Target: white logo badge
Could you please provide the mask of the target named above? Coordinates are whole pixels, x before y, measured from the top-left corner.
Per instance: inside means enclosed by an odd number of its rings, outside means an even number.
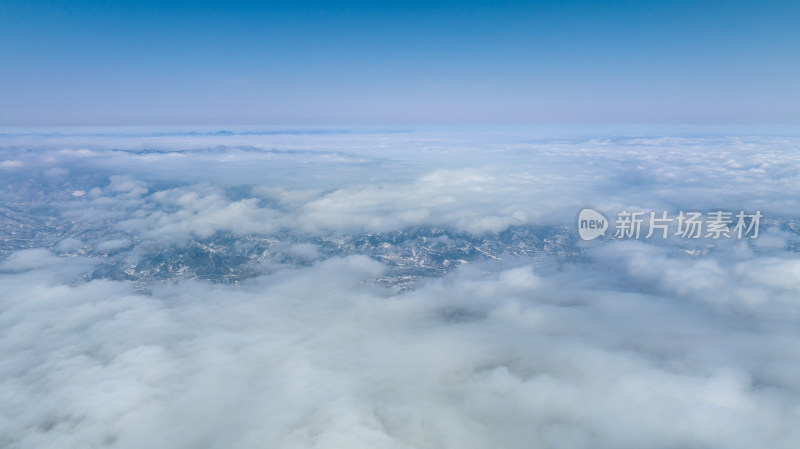
[[[591,209],[583,209],[580,213],[578,219],[578,229],[581,240],[592,240],[604,234],[608,227],[608,220],[603,215],[596,211]]]

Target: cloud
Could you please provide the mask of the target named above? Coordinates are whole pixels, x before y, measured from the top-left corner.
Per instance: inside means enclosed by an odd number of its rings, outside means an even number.
[[[363,282],[381,275],[383,267],[368,258],[360,256],[319,262],[307,268],[283,270],[234,288],[192,281],[156,286],[146,295],[124,282],[97,281],[71,286],[52,279],[46,266],[26,275],[42,280],[38,287],[10,272],[2,275],[3,379],[0,388],[5,403],[2,435],[20,448],[68,446],[153,447],[252,447],[268,440],[272,447],[531,447],[705,447],[748,448],[760,444],[789,449],[797,439],[798,345],[798,333],[756,315],[745,317],[667,295],[655,296],[624,289],[625,280],[603,290],[569,287],[568,279],[596,276],[593,269],[558,274],[523,264],[515,267],[469,266],[401,295]]]
[[[23,166],[22,162],[15,160],[5,160],[1,162],[0,163],[0,169],[9,169],[13,168],[22,167]]]
[[[4,180],[0,243],[0,447],[224,448],[551,448],[794,447],[800,438],[800,334],[795,323],[800,309],[798,197],[796,137],[543,137],[533,133],[269,134],[132,133],[0,136],[3,160],[20,161]],[[602,239],[581,243],[574,228],[578,212],[588,206],[610,217],[623,208],[660,211],[761,210],[765,217],[758,239]],[[249,267],[248,276],[230,276],[240,265]]]
[[[131,246],[132,242],[126,239],[116,239],[112,240],[109,240],[98,243],[95,247],[95,250],[102,252],[111,252],[120,250],[125,249]]]
[[[0,270],[8,271],[12,272],[29,270],[43,267],[57,263],[59,260],[44,249],[31,249],[12,253],[0,262]]]

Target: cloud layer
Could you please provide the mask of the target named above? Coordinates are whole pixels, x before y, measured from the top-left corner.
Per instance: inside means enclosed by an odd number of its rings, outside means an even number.
[[[0,301],[0,447],[227,448],[708,448],[794,448],[800,439],[800,283],[797,138],[787,137],[544,137],[523,133],[406,133],[187,135],[4,136],[0,153],[2,179]],[[758,240],[605,239],[578,244],[574,221],[583,206],[610,213],[625,207],[647,210],[761,210],[766,218]],[[421,270],[412,288],[395,289],[384,280],[395,265],[436,263],[448,268],[432,276]],[[211,271],[204,281],[181,276],[177,259]],[[144,266],[151,271],[132,279],[104,274]],[[225,283],[236,262],[254,275]],[[381,248],[397,259],[369,257],[366,248]],[[177,270],[162,278],[157,270]],[[508,248],[492,252],[498,241]]]
[[[410,292],[394,296],[384,288],[363,284],[381,274],[382,265],[363,256],[327,260],[307,268],[286,270],[234,287],[184,281],[177,285],[157,285],[146,295],[125,283],[97,280],[75,286],[64,283],[71,273],[45,252],[30,249],[6,260],[2,282],[2,350],[3,444],[13,447],[233,447],[362,447],[366,448],[601,447],[792,447],[798,439],[800,342],[795,326],[799,287],[751,279],[744,283],[760,303],[731,295],[731,278],[743,267],[700,272],[696,263],[649,257],[647,262],[658,277],[629,267],[616,282],[594,267],[542,272],[520,259],[514,267],[467,266]],[[782,260],[761,267],[769,273],[795,269],[796,262]],[[669,286],[675,276],[706,280],[684,283],[679,292]],[[714,283],[728,286],[714,298],[707,295]],[[629,251],[609,245],[604,257]]]

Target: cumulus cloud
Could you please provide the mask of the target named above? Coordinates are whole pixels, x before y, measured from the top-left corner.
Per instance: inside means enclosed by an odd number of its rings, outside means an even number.
[[[614,281],[601,290],[568,284],[570,280],[599,276],[594,269],[572,268],[572,273],[541,271],[522,260],[509,267],[469,266],[399,296],[365,282],[382,274],[382,265],[362,256],[319,262],[309,268],[287,269],[234,288],[194,282],[156,286],[147,295],[122,282],[97,281],[71,286],[55,280],[41,262],[33,272],[2,274],[3,352],[4,443],[23,448],[76,446],[99,447],[254,447],[268,441],[272,447],[531,447],[752,447],[764,444],[778,448],[791,448],[798,439],[800,339],[789,318],[739,315],[675,296],[646,294]],[[774,288],[770,279],[760,285]]]
[[[1,162],[0,163],[0,168],[5,169],[10,169],[20,167],[23,165],[22,162],[15,160],[5,160]]]
[[[112,240],[109,240],[98,243],[95,247],[96,250],[102,252],[111,252],[119,250],[128,248],[132,245],[132,241],[125,239],[116,239]]]
[[[1,160],[21,161],[4,172],[0,223],[0,446],[23,449],[59,447],[166,448],[551,448],[795,447],[800,438],[800,334],[800,284],[796,137],[542,137],[529,132],[480,134],[138,133],[121,131],[99,135],[4,135]],[[759,239],[605,239],[576,243],[575,219],[584,206],[610,215],[623,208],[660,211],[761,210],[765,216]],[[230,277],[237,263],[251,267],[251,276]],[[426,272],[432,262],[444,268]]]
[[[73,181],[70,192],[87,192],[70,200],[71,207],[86,220],[108,217],[108,213],[126,207],[132,220],[148,219],[140,201],[149,202],[154,210],[170,202],[172,217],[151,217],[170,229],[167,234],[205,235],[220,231],[258,232],[255,221],[310,232],[387,232],[422,225],[437,225],[471,233],[498,232],[512,225],[559,225],[572,220],[576,209],[589,206],[610,214],[622,209],[661,210],[708,210],[720,207],[762,211],[772,217],[782,217],[799,206],[800,185],[793,174],[800,168],[791,150],[796,141],[788,137],[686,137],[590,139],[584,138],[552,139],[494,134],[454,138],[447,134],[365,134],[356,139],[350,135],[213,133],[181,135],[177,133],[142,135],[123,133],[118,135],[50,137],[43,142],[71,143],[70,149],[44,145],[35,152],[7,152],[31,171],[73,170]],[[204,196],[182,203],[169,196],[183,193]],[[228,191],[250,186],[245,195]],[[196,210],[221,210],[217,215]],[[239,230],[228,224],[242,222]],[[260,146],[231,146],[246,143]],[[5,136],[12,141],[23,137]]]

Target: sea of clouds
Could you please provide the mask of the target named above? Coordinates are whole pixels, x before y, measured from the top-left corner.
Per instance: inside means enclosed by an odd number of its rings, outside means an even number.
[[[0,447],[17,448],[639,448],[796,448],[800,437],[800,261],[800,133],[680,132],[547,132],[513,129],[449,130],[243,130],[223,132],[160,130],[12,130],[0,134],[0,205],[53,218],[43,229],[68,229],[57,234],[37,233],[35,247],[15,243],[10,214],[0,216],[0,360]],[[758,239],[608,239],[575,243],[580,259],[509,257],[464,263],[444,275],[420,280],[413,289],[399,292],[377,282],[387,266],[362,254],[325,258],[313,243],[278,242],[306,263],[271,266],[260,275],[232,284],[195,280],[138,282],[86,277],[114,253],[137,259],[155,245],[173,245],[217,235],[272,236],[287,232],[334,239],[345,234],[393,232],[431,225],[479,237],[515,226],[574,227],[579,210],[589,206],[611,217],[622,208],[649,211],[761,211],[765,216]]]

